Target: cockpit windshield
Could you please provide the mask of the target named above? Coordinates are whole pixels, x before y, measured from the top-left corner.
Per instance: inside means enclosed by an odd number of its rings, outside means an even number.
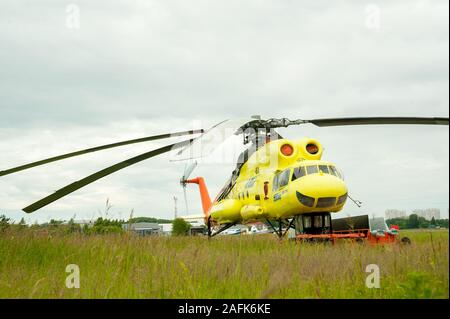
[[[317,165],[309,165],[311,166],[306,166],[306,170],[308,175],[318,173],[319,171]]]
[[[315,174],[320,173],[333,175],[341,179],[343,179],[342,175],[337,168],[333,165],[319,164],[321,165],[303,165],[298,167],[294,169],[294,172],[292,177],[292,181],[293,181],[307,175]]]
[[[343,178],[341,174],[337,169],[335,166],[330,166],[330,170],[331,174],[338,177],[342,179]]]

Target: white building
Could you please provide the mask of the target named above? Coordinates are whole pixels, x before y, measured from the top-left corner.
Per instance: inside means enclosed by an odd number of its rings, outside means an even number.
[[[90,228],[91,226],[92,228],[95,222],[92,220],[75,220],[74,223],[80,225],[82,227],[84,227],[86,225]]]
[[[151,235],[159,235],[163,232],[161,226],[155,223],[151,223],[141,222],[142,223],[123,224],[122,227],[125,231],[129,231],[129,230],[137,234],[142,236]]]
[[[417,209],[412,212],[413,214],[417,214],[420,217],[422,217],[426,219],[426,220],[430,220],[434,217],[436,219],[440,219],[440,209],[434,208],[430,208],[428,209]]]
[[[165,235],[171,235],[173,228],[173,224],[171,223],[167,223],[169,224],[159,224],[160,228],[161,226],[162,232]]]
[[[385,217],[386,219],[403,218],[407,218],[407,213],[405,210],[389,209],[385,211]]]
[[[195,214],[197,215],[192,215],[182,216],[178,217],[180,218],[191,224],[193,226],[205,225],[205,216],[202,214]]]

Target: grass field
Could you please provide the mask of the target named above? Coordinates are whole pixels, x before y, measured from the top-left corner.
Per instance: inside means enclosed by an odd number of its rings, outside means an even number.
[[[401,232],[412,239],[412,245],[369,246],[342,242],[333,246],[320,244],[296,244],[288,241],[280,242],[272,235],[229,237],[219,237],[209,241],[203,237],[175,237],[171,238],[153,237],[142,238],[129,235],[108,235],[84,236],[79,234],[61,235],[27,229],[0,234],[0,298],[262,298],[449,298],[449,231],[429,231]],[[366,288],[366,267],[369,263],[379,265],[381,277],[381,287],[372,289]],[[66,289],[66,267],[71,263],[80,267],[80,289]]]

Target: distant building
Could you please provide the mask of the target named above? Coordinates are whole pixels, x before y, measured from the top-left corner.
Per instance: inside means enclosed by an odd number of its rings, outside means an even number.
[[[171,223],[167,223],[169,224],[159,224],[160,228],[161,227],[163,235],[171,235],[173,228],[173,224]]]
[[[389,209],[385,211],[385,217],[386,219],[403,218],[407,219],[407,212],[403,210],[391,209]]]
[[[412,214],[416,214],[420,217],[422,217],[426,219],[426,220],[430,220],[434,217],[436,219],[440,219],[440,209],[435,208],[431,208],[429,209],[419,209],[413,210]]]
[[[204,235],[207,230],[205,222],[205,218],[204,214],[196,214],[194,215],[180,216],[179,218],[183,219],[184,220],[191,225],[190,233],[189,234],[193,236],[200,235]]]
[[[93,227],[95,222],[92,220],[74,220],[74,223],[78,225],[82,228],[85,226],[87,226],[89,228]],[[66,224],[68,223],[67,221]]]
[[[197,214],[195,215],[180,216],[177,218],[180,218],[184,220],[192,225],[205,225],[205,218],[204,214]]]
[[[131,231],[137,234],[142,236],[153,235],[160,235],[163,233],[163,229],[159,224],[142,222],[143,223],[123,224],[122,227],[125,231]]]

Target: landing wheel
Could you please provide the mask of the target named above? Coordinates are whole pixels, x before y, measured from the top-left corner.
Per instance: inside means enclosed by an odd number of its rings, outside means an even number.
[[[212,230],[212,221],[210,216],[208,219],[207,225],[208,229],[208,239],[209,239],[218,235],[228,229],[236,225],[236,223],[224,224],[223,227],[213,233]]]
[[[208,238],[210,239],[212,236],[212,229],[211,216],[209,216],[208,219],[207,223],[208,233]]]
[[[401,240],[401,243],[404,245],[409,245],[411,244],[411,240],[407,237],[403,237]]]

